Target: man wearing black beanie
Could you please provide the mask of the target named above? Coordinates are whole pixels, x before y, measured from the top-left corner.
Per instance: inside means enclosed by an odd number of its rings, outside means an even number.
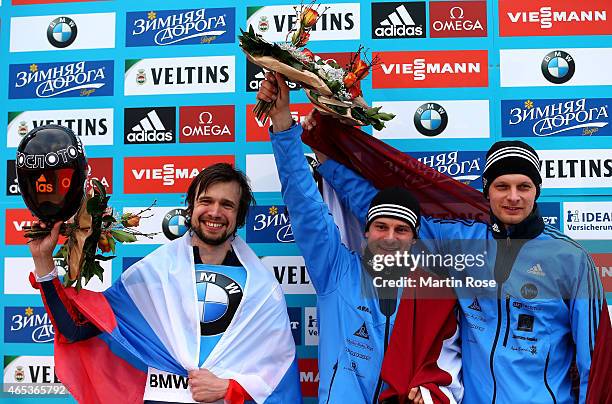
[[[282,190],[283,199],[288,208],[295,241],[304,258],[309,275],[317,294],[317,308],[319,335],[318,357],[319,361],[319,402],[327,404],[362,403],[377,403],[384,388],[380,375],[382,362],[396,317],[401,315],[404,305],[397,307],[402,295],[400,286],[379,287],[376,279],[396,281],[391,273],[388,279],[381,275],[393,265],[377,267],[379,258],[392,258],[397,255],[411,252],[420,224],[420,204],[408,190],[400,188],[383,189],[367,202],[365,219],[362,225],[367,243],[363,250],[351,251],[342,243],[341,234],[318,190],[303,153],[300,135],[302,128],[292,120],[288,104],[289,91],[283,79],[268,74],[258,94],[258,98],[267,101],[276,101],[269,113],[273,125],[269,130]],[[414,310],[419,313],[419,344],[414,344],[421,356],[412,360],[423,363],[424,375],[410,391],[410,398],[414,403],[423,404],[430,397],[440,396],[453,403],[461,400],[462,390],[459,380],[460,364],[458,341],[458,326],[455,312],[456,300],[450,289],[451,297],[437,300],[434,309],[426,300],[414,305]],[[411,274],[409,268],[403,268],[406,276]]]
[[[587,398],[590,372],[599,388],[610,365],[599,366],[607,359],[596,359],[611,332],[605,296],[598,273],[590,256],[580,245],[556,229],[545,224],[536,203],[542,184],[539,157],[532,147],[521,141],[499,141],[488,150],[483,175],[483,194],[489,201],[491,217],[488,223],[472,220],[422,218],[418,237],[434,252],[456,254],[479,250],[487,255],[484,266],[455,272],[463,281],[471,277],[495,282],[484,287],[455,287],[461,309],[460,329],[463,369],[464,403],[550,403],[597,402]],[[357,217],[366,220],[364,207],[377,191],[372,184],[349,169],[332,160],[326,160],[317,170],[332,186]],[[394,373],[394,365],[410,359],[390,350],[383,365],[383,376],[386,380],[402,378]],[[571,368],[576,369],[579,390],[574,389]],[[315,120],[307,120],[302,125],[307,129]],[[402,324],[396,322],[395,332],[402,330]],[[591,368],[592,359],[597,368]]]

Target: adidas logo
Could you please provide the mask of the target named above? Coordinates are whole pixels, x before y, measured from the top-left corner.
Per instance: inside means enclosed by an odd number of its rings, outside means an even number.
[[[540,265],[541,264],[536,264],[527,270],[527,273],[534,275],[543,277],[546,276]]]
[[[473,302],[467,307],[469,308],[476,311],[482,311],[481,307],[480,306],[479,302],[476,297],[474,297]]]
[[[392,38],[411,37],[424,37],[423,24],[417,24],[404,5],[403,4],[399,6],[384,19],[380,22],[380,26],[375,29],[374,33],[376,38],[384,38],[388,37]],[[424,21],[424,14],[422,18]]]
[[[369,340],[369,335],[365,322],[364,322],[360,328],[354,333],[354,337],[355,336]]]
[[[174,128],[170,130],[167,129],[162,122],[156,110],[154,109],[147,113],[145,117],[141,119],[139,123],[131,128],[131,132],[127,133],[125,139],[126,143],[165,143],[174,142],[175,140],[173,132]]]

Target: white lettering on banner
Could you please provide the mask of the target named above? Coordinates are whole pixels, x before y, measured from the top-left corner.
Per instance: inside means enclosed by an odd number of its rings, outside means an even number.
[[[425,80],[427,74],[439,74],[480,73],[481,69],[481,64],[477,62],[463,63],[430,63],[426,62],[426,59],[418,58],[420,59],[414,59],[413,63],[406,63],[398,64],[394,63],[388,64],[382,63],[381,66],[385,74],[413,74],[415,80],[420,81]]]
[[[451,8],[449,12],[451,20],[447,20],[443,21],[437,20],[432,23],[432,26],[435,31],[466,31],[479,30],[483,31],[484,29],[480,21],[464,20],[464,11],[460,6],[456,6]]]
[[[510,112],[511,117],[508,122],[511,125],[519,124],[525,121],[535,121],[533,124],[533,133],[537,136],[548,136],[576,128],[583,127],[585,122],[588,122],[588,127],[603,127],[607,125],[607,122],[595,122],[601,119],[608,118],[608,105],[604,105],[587,109],[585,108],[586,100],[585,98],[577,100],[571,100],[554,104],[549,104],[543,107],[538,106],[529,108],[513,108]]]
[[[36,93],[38,97],[45,98],[54,96],[72,90],[82,88],[99,88],[105,85],[104,83],[92,84],[87,84],[100,79],[105,80],[105,68],[103,67],[96,69],[85,71],[85,62],[78,62],[53,67],[46,70],[38,70],[27,72],[23,71],[17,73],[15,86],[19,88],[32,83],[40,83],[36,88]]]
[[[607,21],[607,15],[606,10],[572,11],[552,11],[552,7],[541,7],[538,11],[520,12],[508,12],[507,15],[512,23],[516,23],[520,22],[525,23],[540,23],[540,27],[544,29],[548,29],[552,28],[554,22],[566,22]]]
[[[153,180],[163,180],[163,185],[172,187],[177,179],[191,179],[199,175],[200,169],[196,168],[188,169],[190,168],[175,168],[174,164],[170,163],[171,164],[164,164],[162,168],[152,169],[132,169],[132,174],[137,181],[142,179]]]

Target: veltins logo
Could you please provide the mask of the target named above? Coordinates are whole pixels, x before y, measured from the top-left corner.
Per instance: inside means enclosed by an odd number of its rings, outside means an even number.
[[[291,227],[289,215],[284,205],[265,205],[261,206],[254,206],[248,211],[246,230],[246,241],[252,243],[290,243],[294,242],[294,238]]]
[[[576,68],[575,63],[571,55],[563,51],[557,50],[548,53],[543,59],[541,65],[542,73],[547,80],[555,84],[562,84],[568,82],[573,76]]]
[[[317,397],[318,392],[319,376],[319,372],[318,368],[317,359],[298,359],[298,366],[300,373],[300,381],[302,393],[303,397]]]
[[[114,62],[110,60],[104,61],[87,61],[31,64],[13,64],[9,66],[9,99],[17,99],[64,97],[103,96],[113,95],[113,70]]]
[[[426,32],[425,2],[401,2],[381,3],[377,2],[371,4],[372,18],[372,38],[376,39],[397,38],[426,38]]]
[[[11,18],[10,37],[10,52],[52,51],[63,50],[96,49],[115,48],[115,13],[92,13],[86,14],[52,15],[38,16],[16,17]]]
[[[175,94],[206,93],[223,92],[234,92],[235,86],[235,56],[208,56],[206,57],[164,58],[152,59],[130,59],[125,62],[125,72],[124,95]]]
[[[55,373],[54,356],[4,356],[4,377],[5,389],[11,385],[16,387],[20,384],[28,385],[35,384],[32,394],[43,394],[51,392],[54,394],[68,394],[68,391],[60,382]],[[53,390],[44,390],[39,387],[43,386],[50,387],[53,385]]]
[[[221,162],[234,164],[234,155],[219,155],[217,156],[174,156],[152,157],[125,157],[124,162],[124,193],[129,194],[152,193],[186,193],[188,187],[192,180],[203,169],[213,164]]]
[[[232,104],[222,106],[188,106],[180,107],[179,111],[180,121],[180,133],[179,142],[184,143],[209,142],[233,142],[235,138],[235,108]]]
[[[326,10],[312,29],[310,37],[310,41],[329,40],[359,40],[360,4],[356,3],[331,3],[325,5]],[[269,42],[285,41],[287,32],[295,28],[298,21],[294,5],[280,5],[276,6],[259,6],[247,8],[247,27],[252,25],[256,32]]]
[[[176,123],[176,107],[151,107],[149,108],[126,108],[124,111],[124,144],[146,144],[169,143],[176,143],[176,137],[175,133]]]
[[[373,88],[411,88],[420,87],[424,88],[437,87],[488,87],[488,56],[486,50],[453,50],[451,51],[424,51],[402,52],[381,52],[373,55],[373,57],[379,56],[382,61],[379,69],[374,69],[372,75],[372,82]]]
[[[246,137],[247,141],[269,141],[270,137],[268,130],[272,123],[270,118],[266,117],[261,119],[257,118],[253,112],[254,104],[252,105],[247,105],[246,110]],[[292,104],[290,105],[292,118],[298,122],[302,122],[305,117],[309,114],[313,107],[311,103],[297,104]]]
[[[374,130],[374,136],[381,139],[413,139],[456,138],[486,138],[490,137],[489,126],[489,100],[444,100],[432,101],[396,101],[374,102],[373,106],[380,106],[384,110],[397,116],[391,121],[386,123],[386,127],[379,131]]]
[[[478,189],[482,189],[482,173],[486,159],[486,152],[482,151],[465,151],[440,152],[411,152],[410,155],[430,167],[459,181]]]
[[[612,26],[608,18],[612,10],[612,3],[605,1],[590,0],[559,2],[552,1],[548,2],[535,2],[528,0],[517,0],[513,1],[502,1],[498,3],[499,8],[500,36],[553,36],[560,35],[564,36],[577,35],[612,35]]]
[[[612,136],[612,129],[608,107],[612,98],[583,98],[579,99],[553,99],[501,100],[502,126],[502,137],[535,137],[558,136]]]
[[[540,172],[543,180],[542,188],[546,190],[552,188],[607,188],[612,187],[612,149],[575,149],[571,150],[538,150],[538,154],[541,162]],[[582,191],[583,195],[588,193],[588,191]]]
[[[305,307],[304,310],[305,345],[308,346],[317,346],[319,341],[319,332],[318,325],[317,312],[316,307]]]
[[[549,225],[559,230],[560,230],[561,218],[561,207],[560,203],[556,202],[538,202],[538,207],[541,215],[546,225]]]
[[[612,240],[612,202],[607,201],[605,202],[563,202],[564,222],[564,233],[569,236],[577,240]]]
[[[302,343],[303,328],[302,323],[303,319],[302,314],[302,307],[288,307],[287,309],[289,318],[290,326],[294,340],[296,345],[301,345]]]
[[[40,126],[50,124],[55,124],[67,127],[74,131],[80,139],[83,145],[113,145],[113,108],[106,109],[92,109],[58,110],[24,111],[9,112],[8,117],[7,140],[7,147],[17,147],[25,135],[31,130]]]
[[[432,38],[453,37],[487,37],[487,16],[486,1],[461,1],[457,2],[449,1],[441,2],[430,2],[430,35]]]
[[[233,43],[235,35],[235,8],[201,8],[198,9],[164,10],[128,12],[126,16],[126,47],[147,46],[186,45],[216,43]]]
[[[8,343],[49,343],[53,342],[54,336],[54,331],[53,326],[44,308],[45,307],[29,307],[22,306],[18,307],[4,307],[4,341]]]
[[[273,273],[275,277],[281,286],[285,294],[314,294],[315,292],[302,256],[266,256],[261,258],[261,261],[268,270]]]
[[[603,254],[591,254],[597,269],[603,285],[605,292],[610,293],[612,292],[612,254],[608,253]]]
[[[505,87],[525,87],[550,86],[550,83],[567,86],[598,85],[612,85],[612,76],[609,72],[608,66],[612,63],[612,48],[573,48],[569,49],[500,49],[500,86]]]

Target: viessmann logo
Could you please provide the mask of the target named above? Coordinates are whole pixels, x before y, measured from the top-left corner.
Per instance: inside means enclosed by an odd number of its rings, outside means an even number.
[[[502,137],[523,137],[572,136],[612,136],[612,129],[610,122],[609,110],[610,98],[582,98],[580,99],[552,99],[502,100],[501,104],[502,116]]]
[[[234,160],[233,155],[222,155],[218,156],[197,156],[153,157],[128,157],[124,159],[124,191],[126,194],[155,192],[166,193],[185,193],[191,181],[200,171],[209,166],[216,163],[223,162],[233,164]]]
[[[229,43],[234,42],[235,28],[235,8],[202,8],[198,9],[164,10],[128,12],[126,16],[126,47],[149,46],[186,45],[216,43]]]
[[[247,141],[270,141],[270,136],[268,131],[272,123],[269,117],[261,118],[263,119],[257,118],[253,112],[254,105],[247,105],[246,112],[246,122],[247,136],[246,134]],[[312,104],[308,103],[308,104],[290,104],[292,118],[298,122],[302,122],[312,109]]]
[[[98,96],[113,95],[113,61],[89,61],[29,64],[14,64],[9,66],[9,98],[17,99],[63,97]]]
[[[541,6],[542,2],[535,2],[527,0],[519,0],[517,1],[503,1],[499,3],[500,36],[566,35],[607,35],[612,34],[612,25],[608,20],[612,11],[612,3],[605,1],[587,0],[583,1],[563,2],[550,1],[547,5]]]
[[[233,105],[225,106],[190,106],[180,107],[179,113],[180,117],[180,142],[185,143],[208,142],[230,142],[234,141],[235,114],[235,109]]]
[[[381,52],[377,54],[381,60],[380,69],[373,69],[373,88],[400,88],[429,87],[486,87],[488,83],[488,61],[487,50],[464,50],[460,51],[428,51],[406,52]]]

